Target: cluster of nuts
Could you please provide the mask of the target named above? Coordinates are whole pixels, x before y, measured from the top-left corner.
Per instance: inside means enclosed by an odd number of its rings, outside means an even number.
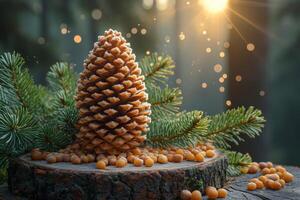
[[[205,193],[208,198],[209,199],[226,198],[227,196],[227,190],[223,189],[224,188],[217,189],[214,187],[210,186],[205,189]],[[181,193],[181,199],[184,200],[202,200],[202,195],[200,191],[199,190],[195,190],[192,192],[191,192],[188,190],[182,190]]]
[[[156,163],[164,164],[170,162],[179,163],[184,160],[189,161],[199,162],[203,162],[205,158],[211,158],[216,155],[215,148],[210,144],[200,144],[195,147],[183,149],[174,147],[174,148],[163,149],[161,148],[153,148],[149,147],[139,148],[138,147],[116,155],[100,154],[96,155],[92,154],[86,154],[82,152],[74,152],[65,149],[58,152],[53,153],[47,152],[43,152],[38,149],[32,150],[31,155],[32,160],[45,160],[49,163],[64,162],[70,162],[76,164],[96,162],[96,168],[101,169],[105,169],[109,165],[117,167],[125,167],[128,163],[132,163],[134,166],[139,167],[144,165],[147,167],[152,167]]]
[[[262,174],[257,178],[255,178],[251,179],[247,185],[247,190],[252,191],[265,188],[273,190],[278,190],[282,189],[285,185],[285,184],[293,181],[294,177],[291,173],[289,173],[284,167],[277,165],[279,166],[274,166],[273,163],[269,162],[261,162],[259,163],[253,162],[250,166],[249,168],[245,168],[240,171],[244,172],[242,173],[255,174],[259,172]]]

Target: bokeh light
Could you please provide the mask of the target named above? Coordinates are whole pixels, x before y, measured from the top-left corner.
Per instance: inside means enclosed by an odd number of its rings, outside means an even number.
[[[170,36],[166,35],[165,38],[164,38],[166,43],[170,43]]]
[[[94,20],[100,20],[102,16],[102,13],[100,9],[94,9],[93,11],[92,9],[91,15]]]
[[[44,37],[39,37],[37,40],[38,44],[42,45],[46,43],[44,42],[46,42]]]
[[[204,81],[201,85],[201,87],[205,89],[206,88],[208,87],[208,84],[205,82]]]
[[[82,40],[81,36],[79,35],[75,35],[73,39],[75,43],[80,43]]]
[[[182,40],[186,39],[185,38],[185,35],[182,31],[179,35],[179,39]]]
[[[136,27],[132,27],[134,28],[131,28],[131,33],[133,34],[137,34],[138,31]]]
[[[225,56],[225,51],[224,53],[223,51],[219,53],[219,56],[222,58],[226,57]]]
[[[126,33],[126,38],[131,38],[131,33]]]
[[[61,34],[67,34],[68,32],[67,28],[61,28]]]
[[[242,76],[241,75],[237,75],[235,78],[235,79],[237,82],[241,82],[242,80]]]
[[[219,88],[219,92],[224,93],[225,91],[225,87],[222,86]]]
[[[177,79],[176,80],[176,84],[181,84],[182,82],[183,81],[179,78]]]
[[[247,46],[247,50],[250,51],[250,52],[255,50],[255,45],[252,43],[248,43]]]
[[[225,79],[222,77],[220,77],[219,80],[220,83],[224,83]]]
[[[231,100],[226,100],[226,102],[225,102],[227,106],[231,106],[232,104]]]
[[[218,73],[220,73],[221,72],[223,67],[221,66],[223,65],[217,64],[214,66],[214,71]]]
[[[206,48],[206,52],[209,53],[211,53],[212,49],[210,48]]]
[[[141,34],[144,35],[147,33],[147,29],[143,28],[141,30]]]
[[[261,90],[259,93],[260,96],[265,96],[265,91]]]

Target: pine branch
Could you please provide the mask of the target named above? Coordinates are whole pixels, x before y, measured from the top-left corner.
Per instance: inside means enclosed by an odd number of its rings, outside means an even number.
[[[72,67],[66,63],[57,63],[52,66],[51,66],[50,70],[47,75],[47,80],[50,86],[50,87],[53,91],[57,91],[62,90],[66,92],[74,92],[76,88],[76,85],[77,75],[74,71]]]
[[[160,119],[163,116],[175,114],[175,113],[179,112],[180,107],[182,103],[182,94],[180,89],[176,88],[171,88],[167,87],[163,89],[154,86],[152,87],[148,87],[147,89],[149,96],[149,103],[151,103],[151,107],[152,113],[151,117],[154,122],[156,119]]]
[[[53,124],[50,123],[45,125],[44,126],[39,134],[37,134],[35,140],[35,144],[34,144],[36,148],[40,148],[41,150],[50,151],[56,151],[67,146],[70,142],[71,144],[72,139],[70,135],[60,130]]]
[[[141,59],[140,66],[142,70],[142,73],[145,77],[145,82],[147,86],[150,84],[155,84],[153,85],[161,84],[159,83],[165,84],[167,79],[169,76],[174,74],[173,68],[175,68],[174,62],[173,61],[171,57],[163,55],[160,56],[156,53],[154,53],[149,56],[145,56],[142,60]]]
[[[66,63],[55,63],[57,64],[53,65],[47,75],[47,80],[50,86],[51,90],[53,94],[52,95],[51,104],[49,105],[50,109],[55,109],[74,106],[75,103],[74,98],[76,87],[77,74],[76,74],[71,66]]]
[[[221,147],[226,149],[226,148],[230,147],[230,143],[233,143],[237,145],[240,141],[244,141],[241,135],[245,135],[251,138],[253,138],[259,134],[264,126],[265,121],[260,110],[253,108],[255,107],[250,107],[246,110],[243,106],[235,109],[229,110],[224,113],[220,114],[210,117],[211,122],[209,126],[208,131],[206,136],[207,140],[212,140],[216,146]]]
[[[251,164],[252,160],[251,156],[248,154],[243,154],[238,152],[232,151],[224,150],[221,152],[225,153],[225,154],[227,158],[229,163],[229,167],[228,167],[227,171],[230,176],[236,176],[240,175],[240,169],[243,167],[247,166]]]
[[[59,109],[53,113],[52,120],[55,125],[56,123],[56,127],[64,133],[70,136],[72,139],[77,132],[77,129],[75,125],[77,123],[78,117],[78,111],[76,107],[74,105],[73,107],[63,108]]]
[[[13,108],[15,106],[19,104],[19,102],[14,98],[14,94],[6,88],[4,88],[1,84],[0,86],[0,112],[5,112],[2,109],[6,108],[4,107],[9,107]]]
[[[19,154],[23,153],[30,148],[33,144],[33,140],[34,136],[38,131],[37,123],[29,112],[23,108],[20,108],[16,110],[12,110],[5,107],[5,112],[1,113],[0,116],[0,149],[4,150],[13,154]]]
[[[205,135],[207,131],[208,125],[209,122],[207,118],[202,118],[203,113],[198,111],[194,111],[192,112],[180,113],[171,117],[168,117],[154,122],[150,124],[150,130],[147,134],[147,138],[149,142],[152,146],[161,147],[168,147],[172,146],[185,147],[193,146],[198,143],[198,141],[202,139],[203,135]]]
[[[21,106],[31,112],[37,114],[41,113],[41,109],[43,108],[43,104],[42,99],[44,94],[41,90],[41,87],[35,86],[34,82],[27,69],[23,69],[25,63],[23,58],[19,54],[15,53],[4,53],[0,58],[0,84],[5,90],[7,95],[6,98],[9,98],[10,106]]]

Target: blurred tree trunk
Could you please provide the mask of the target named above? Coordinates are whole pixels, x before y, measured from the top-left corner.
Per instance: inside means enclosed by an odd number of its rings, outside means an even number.
[[[271,16],[272,22],[271,24],[272,32],[277,36],[278,40],[274,40],[270,45],[271,49],[270,59],[270,63],[268,66],[268,82],[271,92],[269,96],[270,106],[269,118],[270,130],[272,134],[272,159],[277,162],[288,164],[299,165],[300,161],[299,153],[300,145],[300,136],[298,124],[300,120],[300,92],[300,67],[300,4],[299,0],[291,0],[289,1],[281,1],[272,7],[272,12]]]
[[[41,3],[42,7],[41,18],[41,35],[47,42],[48,38],[48,1],[46,0],[42,0]]]
[[[265,97],[259,96],[260,90],[265,91],[266,87],[266,67],[268,43],[268,36],[248,23],[242,18],[245,17],[253,22],[263,30],[267,30],[268,18],[268,6],[260,7],[255,7],[255,1],[248,1],[248,3],[242,0],[237,0],[231,2],[230,9],[233,11],[229,11],[231,20],[234,26],[239,30],[246,41],[244,41],[236,30],[233,27],[230,32],[229,64],[229,77],[230,77],[228,85],[229,86],[228,97],[232,102],[232,107],[242,106],[242,105],[247,107],[252,105],[262,110],[265,116],[266,114],[266,110]],[[267,136],[265,133],[261,136],[253,140],[248,140],[235,148],[240,151],[245,152],[249,152],[255,160],[261,160],[266,159],[267,155],[266,154]],[[247,51],[247,43],[252,43],[256,46],[254,51]],[[237,82],[235,78],[239,74],[242,78],[242,82]],[[267,4],[267,0],[256,1],[257,2]],[[243,15],[243,17],[239,17],[236,13]]]

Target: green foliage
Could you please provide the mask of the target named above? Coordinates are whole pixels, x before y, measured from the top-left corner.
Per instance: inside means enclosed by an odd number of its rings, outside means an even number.
[[[69,138],[74,138],[75,134],[76,132],[77,134],[77,129],[75,126],[76,123],[78,119],[78,111],[76,107],[74,105],[73,107],[61,108],[56,110],[51,117],[52,117],[52,120],[56,127]]]
[[[50,89],[34,84],[34,82],[25,66],[25,61],[18,53],[5,53],[0,58],[0,153],[0,170],[5,169],[9,158],[20,155],[24,153],[32,148],[37,147],[49,151],[54,151],[64,147],[71,142],[76,132],[75,124],[77,120],[78,113],[75,107],[75,102],[73,97],[75,93],[77,75],[70,66],[65,63],[58,63],[52,66],[50,71],[46,77],[49,83]]]
[[[155,84],[160,83],[161,83],[165,84],[167,80],[168,76],[173,75],[174,73],[173,68],[175,68],[174,62],[170,56],[161,55],[161,56],[156,53],[154,53],[150,55],[143,58],[140,63],[140,66],[142,70],[142,73],[145,77],[145,81],[147,86],[151,84],[157,85]]]
[[[243,136],[248,136],[252,138],[256,136],[260,133],[265,121],[261,115],[261,111],[251,107],[247,109],[243,107],[230,110],[224,113],[214,116],[209,116],[202,119],[197,112],[179,113],[182,102],[182,94],[180,89],[176,88],[169,88],[166,83],[169,76],[173,74],[173,69],[175,66],[171,58],[167,56],[160,56],[156,53],[145,57],[141,62],[141,68],[142,68],[149,95],[149,101],[152,106],[152,113],[151,117],[153,121],[150,126],[150,130],[147,134],[148,142],[155,146],[177,146],[184,147],[195,144],[198,140],[207,141],[211,141],[220,148],[229,148],[231,143],[237,144],[243,140]],[[201,122],[200,130],[195,121]],[[188,129],[190,134],[186,134]]]
[[[240,169],[243,167],[247,166],[251,164],[252,160],[251,156],[248,154],[244,154],[237,152],[233,151],[223,150],[223,152],[227,157],[229,163],[229,167],[228,167],[227,171],[230,177],[231,176],[236,176],[240,175]]]
[[[47,80],[49,84],[51,91],[51,97],[50,106],[53,110],[54,109],[69,107],[74,107],[75,102],[73,97],[74,97],[76,89],[76,85],[77,75],[74,71],[72,67],[66,63],[57,63],[51,67],[50,70],[47,75]]]
[[[35,147],[39,148],[46,151],[56,151],[64,147],[69,144],[72,140],[72,135],[71,135],[60,130],[54,125],[52,124],[48,124],[44,126],[43,126],[41,131],[37,136],[35,139]]]
[[[230,143],[233,143],[237,145],[240,141],[244,141],[243,136],[247,136],[253,138],[259,134],[264,126],[265,121],[260,110],[253,108],[255,107],[250,107],[247,109],[243,107],[240,107],[235,109],[229,110],[224,113],[220,114],[210,117],[211,122],[209,126],[207,136],[207,140],[211,140],[219,147],[226,148],[230,147]]]
[[[158,87],[151,87],[151,89],[149,89],[150,93],[149,98],[149,103],[151,103],[152,116],[150,116],[154,119],[158,119],[166,115],[170,115],[174,114],[178,112],[182,103],[182,94],[180,89],[176,88],[171,88],[167,87],[162,89]]]
[[[203,113],[199,111],[194,111],[190,112],[186,112],[175,115],[171,118],[171,117],[164,118],[157,121],[152,122],[150,125],[150,130],[147,134],[147,138],[150,144],[154,146],[161,147],[167,147],[174,146],[183,147],[194,146],[198,141],[202,139],[203,135],[207,132],[208,124],[208,119],[203,117]]]
[[[4,88],[2,89],[6,94],[6,99],[10,102],[10,106],[21,106],[31,112],[38,115],[43,107],[43,103],[42,101],[44,93],[41,87],[35,85],[34,82],[27,69],[24,69],[25,62],[23,58],[19,54],[15,53],[9,54],[11,53],[4,53],[0,58],[0,85]]]
[[[33,136],[37,133],[38,129],[36,122],[32,116],[27,110],[23,108],[19,108],[15,110],[12,110],[6,107],[5,111],[0,114],[0,149],[13,153],[17,154],[22,153],[28,149],[33,146]]]
[[[70,90],[73,94],[73,91],[75,91],[76,87],[77,76],[71,66],[66,63],[55,63],[50,69],[50,70],[47,75],[47,80],[50,86],[53,91],[64,90],[65,92],[69,92]]]

